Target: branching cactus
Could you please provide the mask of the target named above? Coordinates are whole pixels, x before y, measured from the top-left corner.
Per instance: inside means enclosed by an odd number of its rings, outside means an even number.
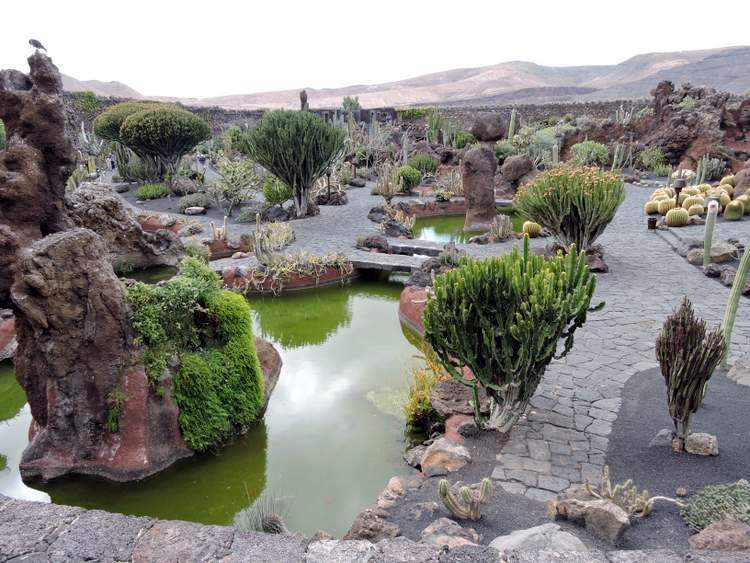
[[[711,253],[713,234],[718,213],[719,206],[717,202],[714,200],[709,202],[704,234],[704,243],[703,266],[705,268],[711,263]]]
[[[674,424],[673,439],[673,450],[680,452],[685,451],[685,443],[689,433],[691,417],[698,409],[703,399],[705,386],[724,354],[726,346],[723,332],[720,327],[707,334],[705,322],[695,316],[691,303],[686,296],[681,305],[672,315],[668,316],[656,341],[656,356],[666,383],[669,412]]]
[[[723,320],[722,327],[726,344],[725,350],[722,359],[722,366],[726,368],[728,357],[729,349],[731,342],[733,327],[740,298],[746,285],[750,268],[750,252],[746,246],[733,282]]]
[[[480,483],[478,491],[473,491],[469,486],[461,486],[457,495],[452,492],[449,484],[446,479],[441,479],[438,485],[438,491],[439,495],[447,509],[455,516],[460,519],[477,521],[481,518],[481,504],[486,503],[490,498],[492,494],[492,486],[490,478],[484,478]]]
[[[480,261],[463,261],[461,266],[436,278],[433,295],[426,304],[424,318],[426,339],[449,374],[456,380],[472,389],[476,421],[483,423],[478,397],[478,385],[482,386],[491,400],[490,418],[484,426],[504,432],[508,431],[525,411],[548,365],[554,357],[562,357],[571,350],[575,331],[585,323],[597,278],[588,269],[585,255],[570,247],[566,256],[561,253],[549,260],[531,253],[526,235],[520,255],[517,248],[505,255]],[[470,369],[475,378],[469,379],[464,376],[464,368]],[[557,346],[562,339],[565,344],[560,354],[556,356]]]

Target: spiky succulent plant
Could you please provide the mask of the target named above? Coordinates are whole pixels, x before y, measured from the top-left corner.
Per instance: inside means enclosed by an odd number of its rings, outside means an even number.
[[[536,237],[540,236],[542,230],[542,226],[537,223],[530,221],[525,221],[522,226],[522,232],[532,238],[536,238]]]
[[[492,495],[492,484],[490,478],[483,478],[476,491],[467,486],[460,486],[457,494],[452,491],[448,481],[445,479],[441,479],[438,485],[438,492],[441,499],[448,510],[455,516],[460,519],[477,521],[481,518],[481,504],[486,503]]]
[[[658,213],[661,215],[666,215],[668,211],[677,207],[677,205],[674,199],[670,197],[670,199],[661,200],[658,205]]]
[[[688,211],[682,208],[675,208],[668,211],[665,218],[666,224],[671,227],[681,227],[687,225],[689,220],[689,216]]]
[[[666,320],[656,340],[656,356],[667,387],[667,394],[669,413],[674,423],[673,446],[677,451],[684,451],[686,440],[690,430],[691,417],[697,410],[703,400],[704,388],[723,356],[726,346],[722,329],[717,327],[714,331],[707,333],[705,322],[695,316],[690,300],[685,296],[680,306]]]
[[[723,215],[725,220],[734,221],[740,220],[744,214],[744,204],[740,201],[730,201],[725,207]]]

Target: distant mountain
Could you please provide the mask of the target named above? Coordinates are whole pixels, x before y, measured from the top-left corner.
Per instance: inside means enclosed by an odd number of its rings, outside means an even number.
[[[106,82],[95,80],[89,80],[85,81],[79,80],[64,74],[62,76],[64,90],[71,92],[91,91],[100,96],[138,99],[143,98],[143,95],[125,84],[116,81]]]
[[[340,107],[343,96],[358,96],[363,107],[404,106],[410,105],[543,103],[553,101],[573,101],[639,98],[648,96],[651,89],[661,80],[672,80],[677,85],[687,81],[696,86],[708,86],[737,93],[750,92],[750,45],[715,49],[637,55],[617,65],[554,67],[521,61],[512,61],[484,67],[457,69],[381,84],[320,89],[306,88],[310,105],[317,108]],[[299,106],[299,89],[204,98],[158,98],[199,106],[218,106],[243,109],[278,108],[295,108]],[[108,95],[141,98],[139,93],[120,83],[80,82],[64,77],[82,86],[74,89],[103,90]]]

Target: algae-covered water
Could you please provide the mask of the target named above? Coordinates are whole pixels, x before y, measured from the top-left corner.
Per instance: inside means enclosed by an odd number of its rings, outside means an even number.
[[[285,362],[264,420],[245,435],[215,453],[187,459],[153,477],[136,483],[117,484],[86,477],[68,477],[48,483],[22,483],[17,469],[31,416],[10,364],[0,364],[0,455],[7,457],[7,467],[0,471],[0,492],[14,497],[42,500],[125,513],[229,525],[235,514],[264,491],[282,499],[289,529],[310,535],[321,528],[339,537],[345,533],[357,513],[372,504],[391,476],[408,471],[401,456],[406,445],[405,424],[401,409],[411,378],[411,368],[419,364],[419,351],[403,335],[396,310],[402,285],[362,281],[351,285],[280,297],[251,298],[256,332],[273,341]]]
[[[465,215],[453,215],[451,216],[425,217],[416,219],[413,231],[413,238],[416,239],[444,243],[452,242],[461,243],[467,243],[472,237],[483,233],[483,231],[475,232],[470,232],[464,231]],[[498,212],[511,216],[514,231],[520,232],[523,224],[523,219],[510,208],[498,208]]]

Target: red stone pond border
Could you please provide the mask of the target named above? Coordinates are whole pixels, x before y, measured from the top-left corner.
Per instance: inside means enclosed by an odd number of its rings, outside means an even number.
[[[223,269],[221,273],[226,288],[239,290],[248,295],[275,295],[338,285],[343,285],[359,277],[359,272],[350,265],[348,268],[330,267],[326,269],[318,275],[311,275],[292,273],[283,279],[279,278],[264,277],[258,270],[230,266]]]
[[[427,298],[427,293],[425,288],[414,286],[407,286],[401,293],[398,312],[400,321],[416,334],[423,338],[425,330],[423,323],[423,315]]]

